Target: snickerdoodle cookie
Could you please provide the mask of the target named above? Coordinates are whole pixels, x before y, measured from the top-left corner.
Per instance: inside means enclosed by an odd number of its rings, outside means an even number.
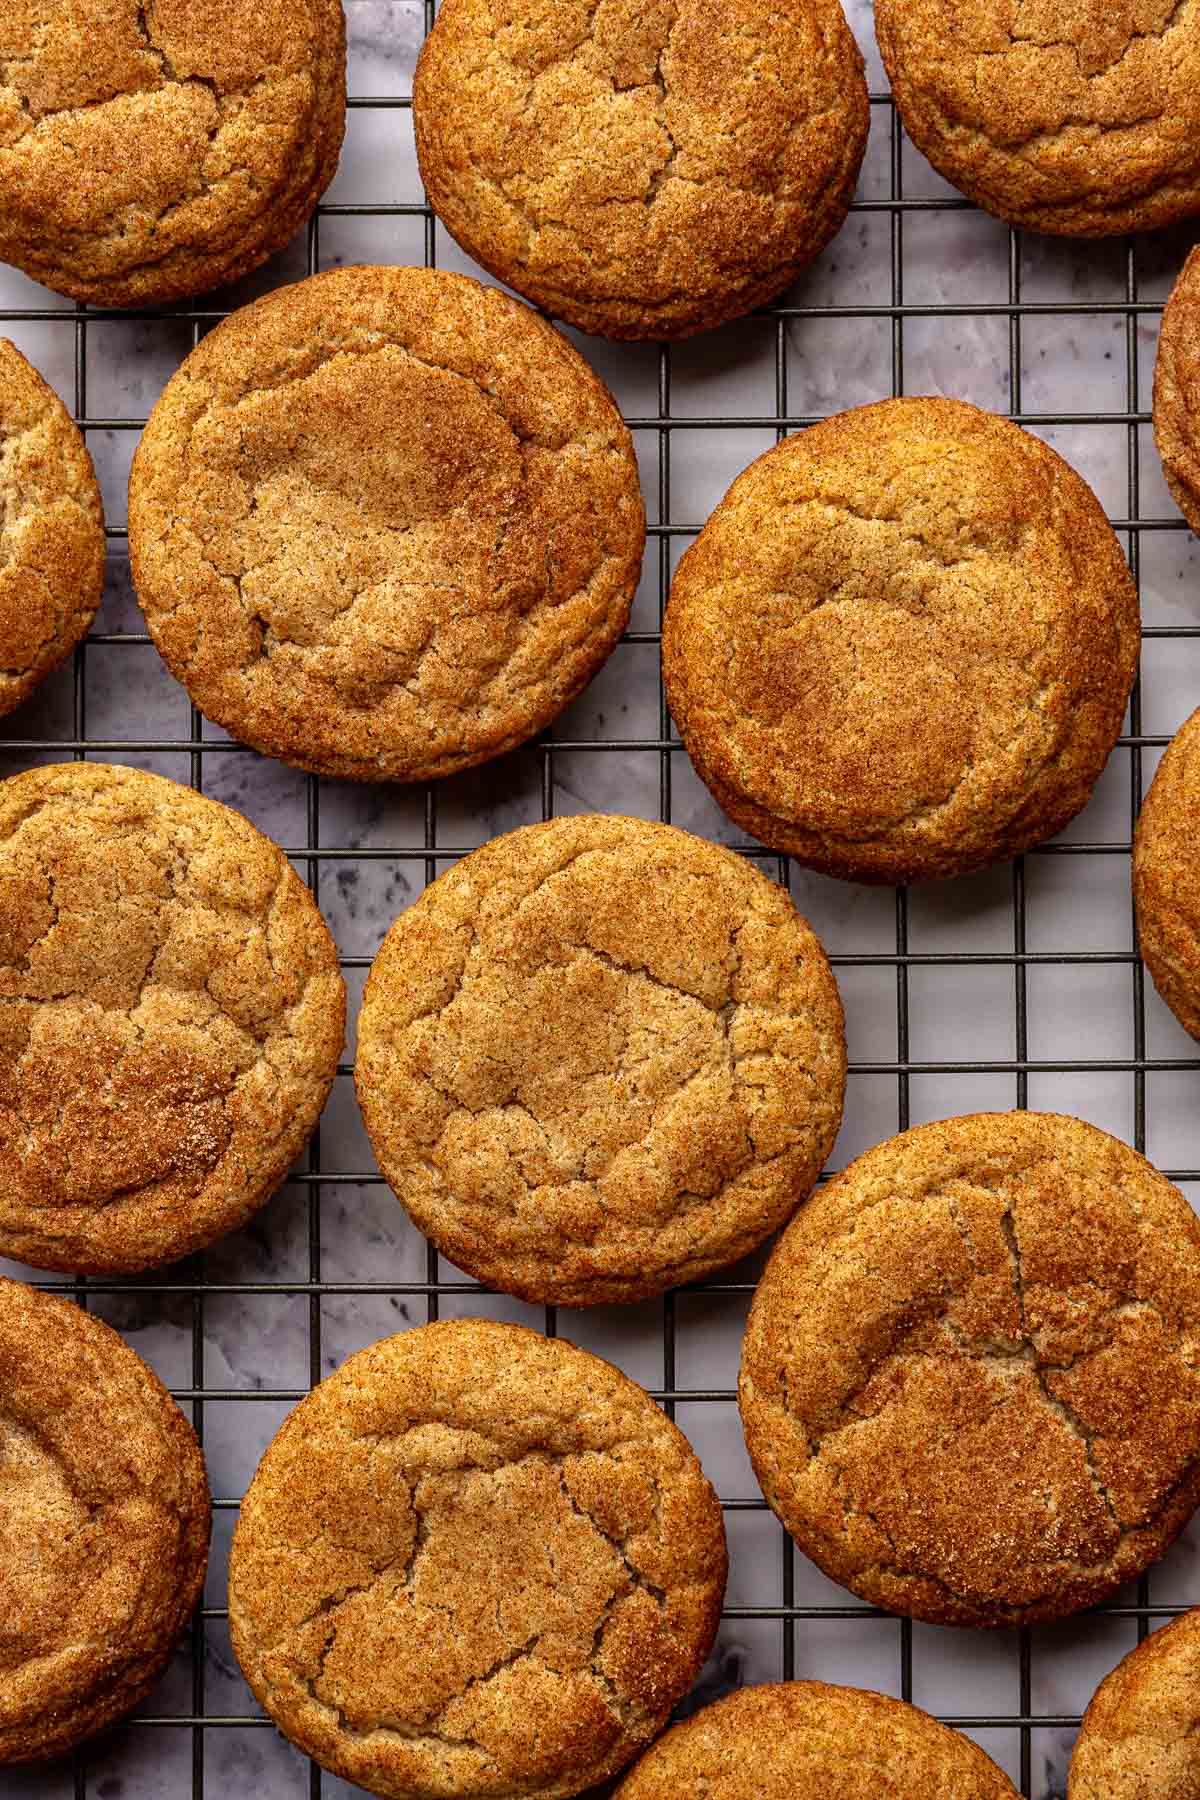
[[[0,8],[0,257],[63,294],[100,305],[143,307],[206,291],[253,269],[288,241],[313,209],[336,170],[345,121],[345,27],[340,0],[36,0]]]
[[[679,1796],[704,1796],[706,1800],[792,1800],[804,1793],[830,1800],[964,1800],[1015,1800],[1016,1790],[995,1763],[975,1744],[914,1706],[871,1692],[810,1680],[743,1688],[673,1727],[654,1745],[619,1786],[613,1800],[679,1800]]]
[[[0,1279],[0,1765],[56,1756],[126,1714],[142,1700],[162,1672],[199,1596],[209,1551],[210,1503],[203,1460],[193,1429],[154,1374],[111,1328],[70,1302]]]
[[[124,767],[72,762],[38,768],[0,783],[0,1253],[47,1268],[88,1272],[133,1271],[167,1263],[243,1224],[279,1185],[316,1123],[335,1073],[343,1038],[345,1001],[335,946],[309,893],[281,852],[239,815],[171,781]]]
[[[1153,396],[1153,419],[1155,436],[1167,485],[1193,531],[1200,532],[1200,248],[1192,250],[1177,280],[1163,314],[1156,363]]]
[[[913,398],[886,401],[832,417],[767,452],[738,478],[678,567],[663,629],[663,669],[672,713],[697,769],[726,813],[755,837],[826,873],[865,882],[924,880],[972,871],[1020,853],[1057,832],[1083,807],[1118,735],[1137,664],[1140,622],[1134,583],[1102,508],[1082,479],[1048,446],[1002,419],[953,399]]]
[[[1183,1615],[1148,1637],[1112,1671],[1095,1693],[1084,1718],[1070,1766],[1068,1800],[1200,1800],[1200,1608]]]
[[[836,1138],[844,1096],[845,1054],[841,1002],[823,950],[785,892],[736,854],[667,826],[618,817],[582,815],[530,826],[489,843],[440,877],[392,927],[375,960],[360,1013],[356,1077],[360,1102],[381,1168],[416,1223],[452,1261],[489,1284],[531,1300],[580,1305],[638,1299],[727,1265],[759,1244],[808,1195]]]
[[[1200,1501],[1200,1224],[1180,1193],[1132,1149],[1088,1124],[1045,1113],[964,1116],[910,1130],[863,1155],[806,1205],[781,1239],[754,1300],[744,1348],[740,1397],[748,1447],[765,1495],[801,1548],[830,1576],[873,1603],[935,1623],[1013,1626],[1067,1614],[1099,1601],[1162,1554]]]
[[[1200,792],[1200,709],[1184,723],[1162,757],[1138,821],[1133,850],[1133,886],[1141,954],[1163,999],[1192,1037],[1200,1038],[1200,873],[1196,865],[1196,813]]]
[[[1016,225],[1056,234],[1093,237],[1157,228],[1200,212],[1200,4],[1193,0],[968,0],[874,0],[878,42],[906,132],[941,174],[983,208]]]
[[[628,339],[678,337],[717,325],[777,296],[824,247],[846,218],[866,144],[869,110],[862,60],[837,0],[598,0],[551,0],[535,6],[504,0],[444,0],[416,68],[412,109],[421,171],[432,206],[468,255],[542,308],[587,331]]]
[[[87,633],[99,604],[104,583],[105,537],[103,510],[92,462],[81,435],[59,397],[9,341],[0,338],[0,715],[22,703]]]
[[[294,1743],[338,1775],[397,1800],[574,1795],[623,1767],[659,1730],[697,1675],[715,1635],[727,1571],[721,1508],[685,1438],[637,1384],[594,1355],[520,1327],[469,1318],[437,1323],[381,1341],[352,1357],[297,1407],[268,1448],[243,1503],[230,1561],[230,1623],[234,1649],[255,1695]]]
[[[157,403],[134,460],[130,486],[130,555],[139,598],[157,647],[204,714],[253,747],[313,771],[358,780],[412,780],[449,774],[519,745],[551,721],[597,671],[625,629],[644,551],[644,514],[631,439],[608,391],[564,338],[517,301],[467,278],[422,268],[338,269],[277,292],[227,319],[190,354]]]

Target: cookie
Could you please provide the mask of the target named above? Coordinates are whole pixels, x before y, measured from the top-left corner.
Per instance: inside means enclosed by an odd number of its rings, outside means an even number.
[[[254,1694],[289,1738],[335,1774],[397,1800],[573,1795],[619,1770],[658,1732],[701,1668],[716,1632],[727,1569],[721,1508],[686,1440],[636,1383],[596,1356],[517,1326],[467,1318],[437,1323],[383,1340],[352,1357],[296,1408],[270,1445],[243,1502],[230,1560],[230,1624],[234,1650]]]
[[[674,1726],[654,1745],[619,1786],[613,1800],[679,1800],[679,1796],[705,1796],[705,1800],[794,1800],[799,1793],[819,1794],[823,1800],[884,1800],[1015,1800],[1016,1790],[995,1763],[975,1744],[914,1706],[871,1692],[814,1681],[797,1681],[743,1688]]]
[[[1186,1031],[1200,1040],[1200,885],[1195,862],[1196,833],[1195,810],[1200,788],[1200,709],[1182,725],[1162,757],[1140,815],[1135,833],[1132,869],[1140,952],[1158,991]]]
[[[44,1268],[88,1272],[131,1272],[165,1264],[244,1224],[278,1186],[309,1138],[331,1086],[344,1034],[345,1000],[335,947],[311,896],[281,852],[237,813],[161,777],[95,762],[39,767],[0,783],[0,1253]]]
[[[582,329],[620,339],[676,339],[741,315],[779,295],[834,236],[846,217],[865,150],[870,115],[862,59],[837,0],[657,0],[645,7],[628,0],[549,0],[536,7],[500,0],[443,0],[413,78],[413,118],[420,169],[430,202],[451,234],[474,260],[543,309]]]
[[[1153,418],[1155,437],[1167,486],[1193,531],[1200,531],[1200,449],[1197,426],[1200,421],[1200,249],[1191,250],[1164,310],[1156,360],[1153,396]]]
[[[1200,1800],[1200,1611],[1188,1612],[1148,1637],[1120,1663],[1100,1685],[1089,1706],[1072,1756],[1067,1800]]]
[[[618,817],[581,815],[523,828],[477,850],[435,881],[393,925],[372,966],[359,1019],[356,1080],[363,1115],[381,1168],[414,1221],[446,1257],[482,1281],[528,1300],[579,1306],[637,1300],[730,1264],[762,1242],[811,1190],[840,1128],[846,1069],[842,1008],[824,952],[786,893],[738,855],[667,826]]]
[[[912,1129],[864,1154],[808,1203],[781,1239],[755,1296],[744,1347],[739,1397],[749,1452],[767,1500],[801,1547],[826,1574],[873,1604],[938,1624],[1011,1627],[1067,1615],[1103,1599],[1165,1552],[1200,1500],[1200,1374],[1192,1352],[1200,1326],[1200,1224],[1181,1194],[1131,1148],[1086,1123],[1048,1113],[966,1116]]]
[[[104,582],[106,547],[103,509],[91,459],[81,435],[59,397],[8,340],[0,339],[0,715],[14,710],[87,634],[99,604]]]
[[[1136,590],[1115,536],[1090,488],[1051,448],[1004,420],[953,399],[911,398],[886,401],[829,418],[764,454],[737,479],[676,571],[663,630],[663,669],[670,709],[697,770],[727,814],[754,837],[824,873],[864,882],[920,881],[973,871],[1017,854],[1057,833],[1084,806],[1119,733],[1137,664],[1140,631]]]
[[[206,291],[253,270],[289,241],[313,209],[336,170],[345,124],[345,26],[338,0],[48,0],[41,5],[7,5],[0,23],[0,257],[58,292],[102,306],[151,306]]]
[[[533,737],[575,697],[612,651],[627,623],[644,547],[644,514],[631,439],[607,389],[560,335],[515,300],[464,277],[414,267],[336,269],[275,293],[230,317],[194,349],[158,400],[134,460],[130,485],[130,555],[138,596],[158,650],[205,715],[254,748],[315,772],[357,780],[415,780],[449,774],[497,755]]]
[[[70,1302],[0,1278],[0,1765],[58,1756],[132,1710],[149,1692],[163,1671],[201,1593],[208,1553],[211,1508],[204,1464],[194,1431],[155,1375],[114,1330]]]
[[[1014,225],[1054,234],[1089,237],[1156,229],[1200,212],[1200,19],[1187,0],[1078,0],[1071,6],[1029,0],[875,0],[875,22],[879,46],[905,130],[939,173],[976,203]]]

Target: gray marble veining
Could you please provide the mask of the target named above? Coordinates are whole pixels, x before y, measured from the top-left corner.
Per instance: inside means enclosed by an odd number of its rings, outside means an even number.
[[[389,1281],[400,1291],[378,1295],[237,1292],[159,1295],[153,1278],[91,1301],[175,1388],[218,1390],[201,1408],[205,1447],[219,1506],[206,1601],[220,1612],[234,1505],[289,1403],[255,1395],[304,1388],[362,1344],[425,1319],[426,1247],[375,1173],[347,1077],[340,1078],[322,1126],[320,1214],[310,1220],[311,1186],[293,1180],[250,1227],[206,1253],[205,1275],[220,1284]],[[1014,334],[1006,313],[915,314],[896,333],[890,315],[794,317],[782,324],[789,416],[817,415],[902,391],[947,393],[1027,415],[1147,409],[1158,316],[1115,313],[1028,315]],[[1121,303],[1133,277],[1143,298],[1162,300],[1195,233],[1183,230],[1136,243],[1074,244],[1024,237],[1011,261],[1008,229],[972,209],[858,212],[789,298],[821,308],[1004,306],[1010,300]],[[428,820],[424,792],[321,783],[316,843],[342,853],[319,862],[318,897],[345,956],[366,959],[427,879],[425,857],[356,859],[355,851],[405,847],[464,848],[543,815],[543,756],[536,746],[440,785]],[[652,427],[636,431],[650,519],[697,526],[745,464],[775,441],[779,327],[751,318],[675,348],[671,357],[669,471]],[[900,1043],[894,967],[840,967],[853,1061],[1008,1063],[1017,1057],[1012,966],[912,967],[907,979],[907,1046]],[[75,394],[75,310],[11,270],[0,269],[0,308],[45,308],[49,316],[3,326],[70,403],[105,421],[141,421],[193,340],[187,322],[101,319],[86,324],[86,391]],[[1133,752],[1121,748],[1067,842],[1111,845],[1110,855],[1029,857],[1024,872],[1028,950],[1128,951],[1132,942],[1127,879]],[[547,793],[555,811],[615,810],[657,817],[666,792],[674,822],[723,842],[738,838],[678,751],[553,752]],[[1030,966],[1025,977],[1027,1053],[1034,1062],[1131,1055],[1134,1012],[1131,965]],[[89,737],[124,743],[189,739],[191,708],[148,644],[91,644],[79,661],[84,728]],[[912,1632],[913,1699],[944,1715],[1011,1717],[1021,1704],[1017,1642],[1007,1634],[958,1634],[918,1625]],[[853,1073],[835,1166],[908,1121],[1017,1102],[1016,1073],[994,1068],[946,1075]],[[1174,520],[1147,428],[1127,423],[1032,424],[1088,477],[1113,516]],[[910,894],[902,925],[912,952],[1008,953],[1013,947],[1013,872],[1007,868]],[[1087,1618],[1032,1633],[1031,1706],[1038,1715],[1074,1715],[1136,1636],[1131,1621]],[[87,1794],[99,1800],[181,1800],[192,1794],[193,1732],[172,1725],[119,1729],[87,1756]],[[661,723],[657,647],[625,644],[551,735],[575,743],[658,739]],[[795,1674],[902,1691],[902,1627],[894,1620],[822,1617],[798,1622],[792,1635]],[[309,786],[301,774],[233,746],[204,756],[204,791],[237,808],[307,863]],[[354,108],[331,202],[411,203],[422,199],[407,109]],[[767,1513],[730,1512],[731,1607],[778,1607],[786,1571],[798,1606],[845,1606],[847,1597],[786,1544]],[[359,96],[406,96],[425,18],[419,0],[348,0],[351,88]],[[204,1732],[204,1794],[309,1795],[308,1764],[270,1729],[231,1723]],[[791,890],[835,956],[890,956],[897,950],[897,901],[890,891],[848,887],[795,870]],[[733,1386],[747,1297],[682,1293],[675,1302],[675,1382],[683,1390]],[[558,1329],[653,1387],[664,1383],[663,1306],[559,1314]],[[1146,623],[1200,625],[1197,543],[1170,527],[1137,534]],[[0,730],[0,773],[54,758],[76,731],[76,671],[68,666]],[[426,229],[421,217],[328,216],[319,224],[318,263],[423,261]],[[1147,641],[1143,664],[1142,731],[1171,733],[1200,696],[1200,639]],[[1028,1103],[1077,1112],[1129,1138],[1135,1129],[1133,1076],[1030,1071]],[[1147,1151],[1167,1167],[1195,1166],[1195,1072],[1167,1067],[1145,1076]],[[777,1619],[726,1620],[700,1694],[782,1675],[784,1631]],[[722,1495],[756,1496],[733,1405],[681,1401],[677,1414]],[[653,419],[659,407],[659,351],[573,336],[632,418]],[[257,1712],[234,1664],[223,1617],[204,1620],[203,1695],[208,1713],[237,1721]],[[136,425],[89,432],[111,524],[121,528]],[[1155,1604],[1200,1602],[1200,1531],[1190,1530],[1149,1578]],[[1032,1795],[1062,1796],[1072,1731],[1050,1726],[1032,1734]],[[114,540],[100,632],[143,632],[120,539]],[[877,104],[860,197],[886,200],[894,175],[890,108]],[[144,1712],[173,1719],[191,1711],[194,1673],[186,1644]],[[1151,991],[1144,1001],[1148,1054],[1177,1063],[1193,1048]],[[69,1769],[6,1775],[11,1800],[64,1800],[76,1791]],[[300,239],[227,297],[237,304],[307,270]],[[544,1323],[541,1312],[498,1297],[447,1292],[440,1309]],[[898,164],[904,196],[930,199],[950,191],[906,143]],[[651,540],[633,627],[658,627],[660,547]],[[875,93],[884,90],[868,0],[849,6]],[[184,747],[110,754],[188,780],[191,761]],[[1016,1778],[1019,1733],[1001,1725],[974,1734]],[[433,238],[441,267],[472,268],[438,225]],[[727,414],[763,421],[715,431],[702,421]],[[358,1791],[324,1775],[325,1798]],[[354,1012],[364,972],[348,971]],[[667,571],[687,542],[669,539]],[[5,747],[45,739],[45,752]],[[1143,786],[1156,757],[1141,755]]]

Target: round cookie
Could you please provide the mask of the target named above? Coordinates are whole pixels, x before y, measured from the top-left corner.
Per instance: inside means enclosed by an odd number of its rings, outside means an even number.
[[[1148,1637],[1123,1659],[1098,1688],[1086,1712],[1070,1765],[1068,1800],[1200,1800],[1200,1609],[1184,1614]]]
[[[243,1503],[230,1558],[230,1624],[234,1651],[257,1698],[291,1741],[336,1774],[396,1800],[574,1795],[623,1767],[659,1730],[696,1677],[715,1637],[727,1571],[721,1508],[685,1438],[638,1385],[596,1356],[520,1327],[469,1318],[440,1322],[381,1341],[352,1357],[296,1408],[268,1448]]]
[[[1180,1193],[1131,1148],[1082,1121],[1049,1114],[1017,1113],[960,1117],[910,1130],[861,1156],[802,1209],[777,1246],[753,1303],[743,1354],[740,1401],[748,1448],[766,1498],[803,1550],[832,1578],[875,1605],[939,1624],[1012,1627],[1071,1613],[1101,1600],[1164,1553],[1200,1500],[1200,1224]]]
[[[726,813],[753,836],[827,874],[868,882],[919,881],[969,872],[1018,854],[1056,833],[1084,806],[1119,733],[1137,662],[1140,632],[1136,590],[1113,532],[1089,487],[1051,448],[1004,420],[956,400],[907,397],[832,416],[764,454],[738,478],[676,570],[663,629],[663,668],[670,708],[696,768]]]
[[[678,1800],[679,1795],[705,1796],[705,1800],[795,1800],[798,1794],[818,1794],[825,1800],[930,1800],[1015,1800],[1016,1790],[995,1763],[973,1742],[915,1707],[873,1692],[812,1681],[745,1687],[674,1726],[652,1747],[619,1786],[613,1800]]]
[[[1134,840],[1132,870],[1140,952],[1158,991],[1186,1031],[1200,1040],[1200,880],[1196,868],[1196,805],[1200,790],[1200,709],[1184,723],[1164,753],[1139,817]]]
[[[122,767],[72,762],[37,768],[0,783],[0,1253],[46,1268],[88,1272],[131,1272],[167,1263],[242,1225],[279,1185],[316,1125],[334,1076],[344,1034],[345,1000],[335,947],[311,896],[280,850],[238,814],[167,779]]]
[[[540,731],[574,698],[611,652],[627,622],[644,550],[644,514],[631,439],[608,391],[567,341],[517,301],[465,277],[412,267],[336,269],[275,293],[230,317],[194,349],[158,400],[134,460],[130,485],[130,556],[139,599],[158,650],[205,715],[260,751],[317,772],[357,780],[413,780],[446,775],[509,750]]]
[[[91,459],[81,435],[59,397],[8,340],[0,339],[0,715],[14,710],[87,634],[103,591],[106,548],[103,509]]]
[[[879,46],[905,130],[941,175],[983,208],[1020,227],[1061,235],[1093,237],[1159,228],[1200,212],[1200,13],[1194,0],[1075,0],[1069,8],[1050,0],[875,0],[875,22]]]
[[[1153,396],[1153,417],[1155,437],[1167,486],[1194,532],[1200,530],[1200,444],[1197,426],[1200,421],[1200,249],[1191,250],[1164,310],[1156,360]]]
[[[846,1065],[841,1003],[823,950],[784,892],[741,857],[666,825],[584,814],[524,828],[478,849],[436,880],[390,929],[368,978],[359,1024],[355,1083],[379,1165],[415,1222],[452,1261],[486,1283],[530,1300],[578,1306],[636,1300],[728,1265],[761,1243],[809,1193],[835,1140],[841,1117]]]
[[[469,256],[540,307],[581,329],[619,339],[680,338],[743,314],[781,293],[830,240],[845,220],[865,149],[870,115],[862,57],[835,0],[652,0],[553,0],[535,7],[510,0],[443,0],[413,78],[413,119],[421,174],[432,206]]]
[[[0,22],[0,258],[62,294],[103,306],[151,306],[206,291],[252,270],[285,245],[312,211],[336,170],[345,124],[345,23],[338,0],[47,0],[42,5],[8,5]]]
[[[67,1301],[0,1278],[0,1765],[58,1756],[132,1710],[148,1693],[165,1668],[199,1597],[206,1569],[211,1515],[205,1468],[195,1432],[155,1375],[113,1329]]]

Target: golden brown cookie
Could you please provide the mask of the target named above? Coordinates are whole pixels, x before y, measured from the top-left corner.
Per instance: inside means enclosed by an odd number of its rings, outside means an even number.
[[[0,257],[58,292],[103,306],[144,306],[202,293],[256,267],[293,237],[336,172],[345,122],[345,26],[338,0],[18,0],[0,9]]]
[[[200,1595],[208,1555],[210,1506],[204,1463],[194,1431],[155,1375],[113,1329],[67,1301],[0,1278],[0,1765],[56,1756],[128,1713],[145,1697],[163,1671]]]
[[[987,210],[1018,226],[1056,234],[1090,237],[1158,228],[1200,212],[1200,9],[1193,0],[1010,0],[875,0],[878,42],[906,132],[943,177]]]
[[[230,1561],[230,1623],[234,1649],[255,1695],[291,1740],[336,1774],[396,1800],[573,1795],[619,1770],[657,1733],[697,1675],[715,1636],[727,1569],[721,1508],[686,1440],[639,1386],[598,1357],[520,1327],[470,1319],[440,1322],[384,1340],[353,1356],[295,1409],[267,1450],[241,1508]]]
[[[1133,850],[1133,886],[1141,954],[1163,999],[1192,1037],[1200,1038],[1200,873],[1196,868],[1197,814],[1200,803],[1200,709],[1185,722],[1162,757],[1138,821]]]
[[[318,275],[233,314],[190,354],[157,403],[134,460],[130,486],[130,556],[140,601],[159,651],[205,715],[257,749],[316,772],[360,780],[412,780],[449,774],[515,747],[544,727],[574,698],[610,653],[626,625],[644,551],[644,515],[631,439],[608,391],[567,341],[517,301],[464,277],[416,268],[349,268]]]
[[[1155,437],[1167,485],[1193,531],[1200,531],[1200,291],[1200,248],[1192,250],[1177,280],[1163,314],[1156,363],[1153,396],[1153,417]]]
[[[1090,488],[1050,447],[1002,419],[952,399],[887,400],[830,418],[767,452],[739,477],[677,568],[663,629],[663,669],[671,710],[696,768],[728,815],[756,838],[823,872],[863,882],[918,881],[969,872],[1015,855],[1055,834],[1084,806],[1116,740],[1137,665],[1139,624],[1136,590],[1115,536]]]
[[[47,1268],[85,1272],[134,1271],[167,1263],[242,1225],[279,1185],[314,1128],[336,1071],[344,1030],[345,1000],[335,947],[311,896],[281,852],[239,815],[169,780],[122,767],[71,762],[37,768],[0,783],[0,1253]]]
[[[862,59],[837,0],[609,0],[549,0],[535,7],[518,0],[444,0],[416,68],[412,106],[418,156],[429,199],[447,228],[473,259],[540,307],[587,331],[628,339],[682,337],[738,316],[779,295],[830,240],[845,220],[865,149],[870,114]]]
[[[13,711],[86,635],[97,610],[103,589],[106,551],[103,509],[91,459],[81,435],[59,397],[8,340],[0,339],[0,715]]]
[[[1071,1761],[1067,1800],[1200,1800],[1200,1612],[1199,1608],[1181,1616],[1147,1638],[1114,1669],[1097,1690],[1087,1710]]]
[[[1016,1790],[995,1763],[969,1739],[941,1724],[920,1709],[876,1693],[810,1680],[743,1688],[674,1726],[652,1747],[619,1786],[613,1800],[671,1800],[703,1796],[705,1800],[793,1800],[811,1794],[823,1800],[981,1800],[1016,1800]]]
[[[393,926],[374,961],[359,1020],[356,1078],[360,1104],[381,1168],[414,1221],[451,1260],[488,1284],[529,1299],[577,1306],[642,1298],[729,1264],[758,1245],[810,1193],[839,1129],[846,1078],[842,1008],[824,952],[786,893],[738,855],[668,826],[611,816],[580,815],[528,827],[493,841],[443,874]]]
[[[744,1347],[740,1397],[748,1448],[765,1495],[799,1545],[829,1576],[874,1604],[930,1622],[976,1626],[1017,1625],[1062,1616],[1101,1600],[1164,1553],[1200,1500],[1200,1223],[1180,1193],[1131,1148],[1082,1121],[1049,1114],[1011,1113],[956,1118],[910,1130],[861,1156],[803,1208],[779,1242],[755,1298]]]

